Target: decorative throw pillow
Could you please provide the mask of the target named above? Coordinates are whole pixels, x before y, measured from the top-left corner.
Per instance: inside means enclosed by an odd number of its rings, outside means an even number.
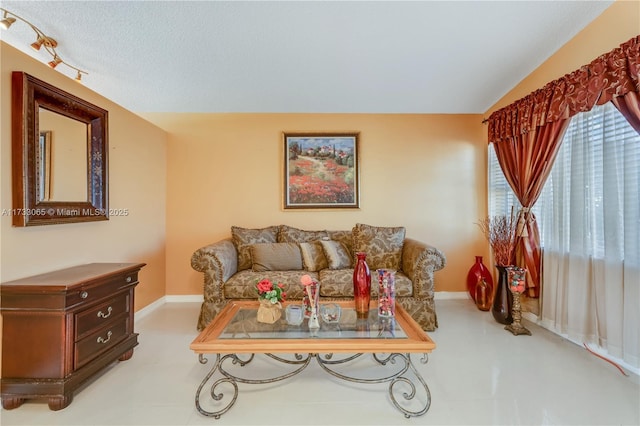
[[[250,245],[250,249],[252,264],[252,269],[254,272],[275,271],[302,270],[302,260],[299,247],[294,243],[260,243]]]
[[[390,269],[401,270],[401,264],[402,252],[406,231],[404,227],[378,227],[362,224],[357,224],[353,229],[354,247],[354,252],[362,252],[366,253],[366,260],[368,265],[371,270],[386,268]]]
[[[352,230],[326,230],[327,233],[330,240],[341,242],[347,249],[349,253],[352,258],[354,257],[353,244],[353,237]]]
[[[314,241],[310,242],[304,242],[299,244],[303,262],[304,268],[309,271],[314,272],[319,271],[328,267],[328,263],[326,259],[321,241]]]
[[[343,244],[339,242],[331,240],[324,240],[320,242],[323,248],[324,253],[328,263],[328,268],[333,270],[350,268],[352,264],[351,256],[349,252]]]
[[[325,231],[309,231],[296,228],[285,225],[281,225],[278,234],[278,242],[293,242],[297,243],[313,241],[317,241],[328,237],[327,232]]]
[[[250,244],[265,243],[275,243],[277,238],[278,226],[274,226],[260,229],[250,229],[232,226],[231,230],[232,236],[232,240],[238,252],[238,271],[252,268],[251,256],[249,248]]]

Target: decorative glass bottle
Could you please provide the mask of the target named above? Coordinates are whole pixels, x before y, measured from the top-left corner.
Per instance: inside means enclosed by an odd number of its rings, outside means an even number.
[[[377,269],[379,286],[378,293],[378,317],[395,317],[395,270],[387,269]]]
[[[507,266],[496,265],[499,274],[498,283],[496,287],[491,311],[494,318],[497,322],[506,325],[513,323],[512,312],[513,295],[508,287]]]
[[[488,285],[485,279],[481,277],[476,284],[475,289],[475,300],[477,308],[482,311],[486,311],[490,310],[491,306],[491,289]]]
[[[467,276],[467,288],[470,295],[473,300],[476,301],[476,285],[482,277],[484,279],[488,287],[489,301],[490,301],[494,286],[493,278],[489,270],[483,263],[483,256],[475,256],[475,262],[470,269]]]
[[[366,253],[362,252],[356,253],[357,259],[353,275],[354,297],[356,314],[360,318],[368,318],[371,291],[371,277],[369,268],[366,262]]]

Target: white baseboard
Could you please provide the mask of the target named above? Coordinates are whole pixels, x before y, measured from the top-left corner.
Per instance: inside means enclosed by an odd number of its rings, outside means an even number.
[[[203,295],[166,295],[165,298],[167,303],[184,302],[200,302],[200,303],[204,301]]]
[[[136,312],[135,313],[135,322],[142,318],[146,316],[153,311],[166,303],[187,302],[191,302],[202,303],[204,299],[203,300],[203,295],[168,295],[160,298]]]
[[[440,291],[434,293],[434,299],[437,300],[442,300],[463,299],[470,299],[468,292],[452,292]]]
[[[535,314],[531,312],[525,311],[526,312],[522,312],[522,318],[531,322],[539,325],[539,317]]]
[[[163,296],[150,304],[141,309],[136,312],[135,313],[135,321],[137,321],[146,316],[153,311],[166,303],[166,296]]]

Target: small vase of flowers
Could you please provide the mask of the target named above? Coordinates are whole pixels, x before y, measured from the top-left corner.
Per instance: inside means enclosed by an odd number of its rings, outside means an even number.
[[[283,284],[279,283],[275,285],[268,279],[263,279],[256,284],[256,290],[258,294],[258,298],[260,303],[257,314],[257,320],[262,323],[273,324],[281,317],[282,303],[286,297]]]
[[[305,317],[309,318],[308,325],[309,329],[315,329],[320,328],[318,317],[319,311],[319,283],[309,275],[303,275],[300,280],[305,292],[303,300],[303,304],[305,309]]]

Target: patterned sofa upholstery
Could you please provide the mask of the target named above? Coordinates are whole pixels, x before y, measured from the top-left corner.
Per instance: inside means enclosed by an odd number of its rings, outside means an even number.
[[[446,261],[444,254],[434,247],[410,238],[405,238],[405,229],[401,227],[377,227],[357,223],[351,231],[307,231],[284,225],[255,229],[232,227],[232,236],[196,250],[191,257],[191,267],[204,275],[204,298],[198,322],[198,330],[204,329],[230,300],[245,299],[256,299],[255,283],[264,278],[284,284],[288,300],[302,299],[303,294],[300,279],[305,273],[319,281],[321,300],[349,299],[353,297],[353,285],[352,281],[355,253],[361,251],[367,253],[367,262],[372,272],[372,298],[377,297],[377,282],[374,269],[387,268],[396,270],[396,301],[427,331],[434,331],[438,326],[434,300],[434,272],[444,268]]]

